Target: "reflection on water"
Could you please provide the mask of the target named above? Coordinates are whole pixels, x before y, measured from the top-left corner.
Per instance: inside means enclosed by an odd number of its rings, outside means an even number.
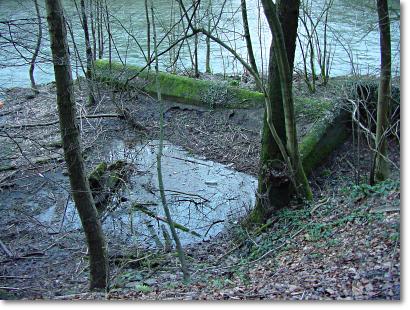
[[[177,230],[183,244],[192,243],[211,238],[219,233],[222,229],[239,220],[255,202],[255,193],[257,182],[255,178],[246,174],[235,171],[224,165],[190,156],[187,152],[176,146],[166,142],[164,146],[164,155],[162,161],[163,180],[167,198],[174,222],[187,227],[194,234]],[[160,218],[165,218],[158,189],[156,159],[157,141],[152,141],[144,145],[126,145],[121,139],[113,142],[107,151],[107,160],[113,161],[121,159],[133,164],[135,168],[127,184],[120,193],[116,194],[109,207],[111,211],[103,216],[104,221],[103,226],[108,237],[125,242],[136,242],[149,246],[154,246],[153,232],[163,241],[162,222],[133,208],[135,204],[143,206]],[[62,210],[57,212],[54,204],[50,208],[38,215],[37,219],[47,224],[61,225]],[[80,228],[80,223],[73,204],[69,202],[65,213],[63,230]]]
[[[352,70],[352,61],[361,74],[377,74],[379,63],[379,39],[375,6],[375,0],[348,1],[344,0],[335,0],[329,16],[329,36],[328,40],[333,56],[331,76],[349,74]],[[26,49],[31,50],[36,40],[30,39],[38,32],[32,23],[22,22],[14,22],[9,30],[8,24],[1,23],[7,20],[14,20],[30,18],[34,16],[33,2],[29,0],[1,0],[0,5],[0,43],[8,36],[8,30],[13,31],[13,38],[22,38],[24,42],[18,53],[28,58],[24,60],[11,45],[0,44],[0,87],[29,86],[28,69],[29,54]],[[114,59],[137,65],[144,63],[144,56],[133,38],[137,39],[140,46],[146,53],[147,47],[147,39],[144,1],[123,0],[109,2],[114,43],[113,51],[118,50],[118,55],[114,51]],[[242,25],[239,7],[240,0],[227,0],[218,27],[218,36],[233,47],[246,59],[245,43],[241,35]],[[258,65],[266,71],[270,39],[270,35],[262,13],[258,10],[260,0],[248,0],[248,17]],[[223,50],[216,44],[212,44],[211,66],[214,73],[242,73],[241,67],[228,52]],[[399,74],[400,62],[400,22],[397,17],[400,13],[399,1],[392,1],[391,14],[393,18],[392,27],[393,70]],[[166,33],[171,26],[170,13],[173,1],[163,0],[154,0],[159,32]],[[66,14],[75,34],[76,45],[80,48],[80,54],[84,56],[84,40],[73,1],[65,1]],[[50,64],[42,64],[35,72],[37,83],[43,83],[53,80],[52,68]],[[44,36],[39,61],[46,61],[49,57],[49,42],[45,19],[44,20]],[[179,50],[180,60],[177,64],[179,68],[190,68],[189,48],[185,45]],[[200,37],[199,66],[201,71],[205,71],[205,45],[204,38]],[[319,16],[325,0],[313,1],[313,16]],[[212,12],[216,15],[222,8],[223,0],[212,0]],[[169,55],[163,55],[161,69],[167,69],[170,62]],[[295,64],[301,69],[301,53],[298,45]],[[164,39],[160,46],[160,50],[169,45],[169,39]],[[206,11],[209,1],[202,1],[202,12]],[[322,37],[323,26],[318,24],[319,37]],[[176,32],[183,33],[183,26],[174,28]],[[207,27],[207,18],[202,18],[202,26]],[[81,68],[77,68],[73,73],[81,75]],[[194,39],[190,39],[189,44],[192,49]],[[176,17],[180,11],[175,7]],[[126,34],[124,26],[132,36]],[[299,31],[303,34],[303,27],[299,27]],[[73,67],[79,65],[72,61]],[[108,45],[105,41],[105,51]]]

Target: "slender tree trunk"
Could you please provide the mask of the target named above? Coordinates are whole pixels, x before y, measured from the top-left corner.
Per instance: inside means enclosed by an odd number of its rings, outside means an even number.
[[[246,0],[241,0],[241,8],[243,24],[244,31],[244,35],[246,43],[248,54],[249,62],[251,66],[255,72],[258,72],[257,66],[254,54],[252,45],[251,36],[249,30],[248,18],[247,13]]]
[[[199,72],[198,55],[198,48],[199,38],[197,33],[194,37],[194,75],[197,79],[199,76]]]
[[[108,50],[109,56],[108,54],[109,60],[109,67],[111,73],[112,67],[112,42],[111,27],[110,23],[109,12],[107,2],[107,0],[105,0],[105,5],[106,21],[106,25],[108,37]]]
[[[33,0],[34,2],[36,12],[38,27],[38,31],[37,38],[36,47],[31,60],[30,65],[29,74],[31,83],[31,87],[35,94],[37,94],[38,90],[35,82],[34,73],[35,66],[36,60],[37,57],[41,46],[42,34],[42,24],[41,19],[38,2],[37,0]]]
[[[197,79],[199,76],[199,69],[198,56],[198,52],[199,38],[198,34],[195,34],[194,39],[194,75]],[[193,18],[193,22],[195,29],[197,25],[197,14],[195,11],[195,14]],[[195,2],[196,1],[193,1],[193,5]]]
[[[104,20],[103,16],[103,12],[101,0],[96,0],[96,4],[97,24],[97,31],[98,51],[98,59],[102,59],[103,55],[104,47],[103,26],[103,20]]]
[[[206,36],[206,52],[205,69],[206,73],[211,73],[210,59],[211,55],[211,40],[209,36]],[[212,5],[212,0],[209,0],[208,2],[207,17],[208,18],[207,29],[208,32],[211,33],[211,25]]]
[[[156,86],[157,90],[158,102],[160,105],[160,137],[158,150],[157,157],[157,167],[158,181],[162,205],[171,231],[172,236],[175,242],[178,256],[181,264],[181,268],[183,275],[185,281],[189,281],[190,277],[185,258],[184,252],[174,225],[168,205],[166,199],[162,175],[162,165],[161,163],[163,146],[164,134],[164,122],[163,117],[164,111],[164,107],[161,96],[161,88],[159,78],[158,51],[156,33],[154,14],[154,10],[153,5],[151,0],[151,16],[153,31],[153,41],[155,58]]]
[[[107,253],[105,240],[98,214],[94,204],[87,177],[82,157],[78,124],[76,122],[76,115],[73,82],[71,72],[71,67],[67,40],[66,35],[67,35],[62,6],[60,0],[46,0],[47,18],[49,30],[57,93],[57,101],[60,124],[60,128],[63,145],[65,159],[68,171],[73,198],[82,223],[88,245],[90,262],[90,289],[105,289],[107,286],[108,274]]]
[[[176,41],[176,37],[178,32],[178,28],[174,27],[175,23],[176,12],[175,3],[172,1],[169,14],[170,18],[169,27],[170,31],[168,36],[168,41],[170,46]],[[175,46],[169,50],[170,68],[172,74],[176,74],[177,66],[177,47]]]
[[[194,60],[192,50],[190,45],[189,40],[185,40],[185,43],[188,49],[188,54],[189,54],[192,66],[192,69],[194,66]],[[182,26],[185,30],[186,29],[185,22],[184,18],[181,19]],[[179,6],[180,12],[181,17],[182,17],[184,13],[183,12],[181,5]],[[191,25],[187,25],[188,29]]]
[[[149,68],[151,68],[151,29],[149,13],[148,0],[145,0],[144,3],[145,7],[146,21],[147,28],[146,26],[147,31],[146,36],[147,34],[147,63],[149,64]]]
[[[95,101],[93,85],[94,81],[93,76],[93,57],[92,48],[90,42],[89,30],[85,5],[85,1],[81,0],[80,3],[82,19],[82,25],[84,33],[85,42],[86,48],[86,76],[88,88],[88,101],[90,105],[94,105]]]
[[[90,13],[91,32],[92,34],[92,44],[93,48],[92,49],[93,61],[97,60],[96,59],[97,51],[97,46],[95,28],[94,9],[93,1],[91,0],[89,1]]]
[[[377,0],[377,6],[379,22],[380,38],[381,64],[381,71],[378,92],[377,117],[376,134],[376,151],[374,167],[371,172],[370,183],[382,181],[388,178],[390,173],[389,164],[387,158],[387,149],[386,132],[388,128],[388,121],[391,93],[391,47],[390,24],[388,5],[387,0]]]
[[[288,205],[289,203],[292,191],[292,182],[288,179],[289,171],[286,171],[286,166],[288,161],[283,158],[283,153],[277,144],[270,128],[273,125],[276,129],[278,135],[283,144],[287,145],[288,142],[283,102],[282,83],[275,49],[276,45],[272,40],[269,59],[267,92],[269,100],[269,109],[265,109],[264,121],[263,125],[260,160],[260,168],[258,182],[258,192],[255,207],[249,218],[250,222],[257,223],[263,223],[272,215],[274,211]],[[278,9],[276,13],[281,21],[281,28],[284,34],[283,38],[289,66],[289,72],[293,71],[297,32],[299,9],[300,4],[299,0],[282,0],[277,2]],[[292,87],[292,78],[286,78],[286,82]],[[271,119],[272,125],[268,124]]]
[[[328,82],[329,78],[329,64],[330,54],[328,57],[327,40],[328,16],[329,12],[329,11],[332,4],[332,0],[326,9],[324,24],[323,39],[323,44],[324,48],[322,56],[319,56],[323,59],[320,63],[321,74],[323,82],[323,85],[326,86]]]
[[[282,154],[273,136],[269,126],[268,117],[270,117],[273,125],[276,129],[279,137],[283,144],[286,145],[286,138],[285,123],[283,109],[281,104],[282,100],[279,77],[277,73],[277,65],[273,47],[271,45],[268,72],[268,81],[267,90],[269,97],[268,105],[270,106],[271,112],[265,109],[263,124],[259,170],[258,183],[258,193],[256,199],[256,204],[251,214],[250,219],[252,223],[263,223],[270,218],[274,211],[288,205],[290,200],[290,194],[291,190],[290,183],[286,176],[285,165]]]

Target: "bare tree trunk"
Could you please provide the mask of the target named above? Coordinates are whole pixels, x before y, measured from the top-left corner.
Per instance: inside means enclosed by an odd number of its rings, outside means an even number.
[[[390,173],[389,164],[387,158],[387,147],[386,134],[389,125],[388,121],[391,93],[391,47],[390,24],[388,5],[387,0],[377,0],[377,6],[379,22],[380,38],[381,64],[381,69],[379,86],[378,91],[377,117],[376,134],[376,151],[374,167],[371,172],[370,183],[382,181],[388,178]]]
[[[97,48],[96,36],[95,29],[94,9],[93,1],[91,0],[89,0],[90,15],[91,31],[93,42],[92,46],[93,46],[92,50],[93,60],[94,62],[96,60]]]
[[[195,34],[194,39],[194,75],[197,79],[199,76],[199,69],[198,56],[198,52],[199,38],[198,34]],[[196,11],[193,18],[194,27],[196,28],[197,22],[197,16]],[[194,5],[194,2],[193,3]]]
[[[98,59],[102,59],[103,55],[104,48],[103,25],[103,19],[104,21],[103,15],[103,11],[101,1],[103,0],[96,0],[96,10],[97,18],[96,16],[97,30],[98,52]]]
[[[108,275],[107,252],[106,245],[103,232],[93,200],[84,166],[81,150],[79,131],[79,127],[76,123],[76,115],[73,84],[66,32],[66,29],[62,6],[60,0],[46,0],[47,18],[49,29],[57,92],[57,101],[60,123],[60,128],[63,145],[65,159],[68,171],[73,198],[82,223],[88,245],[90,261],[90,289],[105,289],[107,286]]]
[[[151,32],[150,34],[151,28],[150,21],[148,4],[148,0],[144,0],[146,18],[147,32],[147,63],[149,64],[149,68],[151,68]]]
[[[176,231],[175,226],[170,213],[166,199],[162,175],[162,170],[161,163],[163,146],[164,134],[164,122],[163,120],[164,108],[161,96],[161,88],[159,79],[158,56],[156,33],[154,14],[154,10],[153,5],[151,0],[151,16],[153,31],[154,48],[155,60],[156,84],[158,98],[158,102],[160,105],[160,135],[159,146],[157,156],[157,170],[159,187],[162,205],[171,231],[172,236],[175,242],[178,255],[181,264],[181,268],[183,275],[185,281],[189,281],[190,275],[187,266],[183,249],[180,240]]]
[[[80,3],[82,19],[82,25],[84,33],[85,42],[86,48],[86,76],[88,88],[88,102],[91,106],[95,104],[95,100],[93,86],[93,55],[91,46],[90,41],[88,25],[87,16],[85,6],[85,1],[81,0]]]
[[[303,167],[299,152],[297,139],[296,122],[294,110],[294,105],[292,89],[292,74],[291,67],[288,60],[287,50],[281,23],[277,14],[276,5],[269,0],[262,0],[262,4],[264,8],[265,15],[267,19],[272,35],[272,43],[278,66],[278,70],[282,99],[282,103],[284,112],[287,143],[286,144],[289,155],[292,165],[290,173],[292,178],[294,178],[297,188],[294,188],[300,196],[307,199],[312,199],[312,193],[306,176]],[[295,46],[296,37],[293,43]]]
[[[257,223],[262,223],[269,219],[275,210],[282,208],[288,205],[291,197],[292,189],[292,181],[288,178],[289,171],[286,171],[287,162],[284,158],[283,153],[276,140],[271,129],[272,125],[276,128],[277,134],[281,142],[286,145],[287,143],[287,136],[285,124],[285,117],[283,105],[283,96],[281,90],[281,77],[279,73],[278,64],[275,52],[275,45],[273,41],[270,48],[267,92],[269,100],[265,111],[262,135],[262,141],[260,159],[260,168],[258,180],[258,192],[255,207],[249,218],[250,222]],[[299,0],[282,0],[277,2],[278,8],[277,13],[281,22],[281,26],[283,31],[287,57],[289,62],[289,69],[292,73],[293,69],[296,43],[299,9],[300,4]],[[292,80],[287,79],[290,84]]]
[[[194,61],[195,63],[193,56],[192,50],[188,39],[187,41],[186,39],[185,43],[188,49],[188,53],[190,57],[192,68],[194,67]],[[181,5],[179,7],[180,11],[182,27],[185,29],[186,28],[184,18],[182,18],[184,15]],[[187,26],[188,28],[192,25],[188,24]]]
[[[206,36],[206,52],[205,69],[206,73],[211,73],[210,59],[211,49],[211,40],[209,36]],[[208,21],[207,26],[207,30],[210,34],[211,32],[211,26],[212,6],[212,0],[209,0],[208,2],[207,15]]]
[[[259,72],[258,71],[254,54],[252,44],[249,28],[247,13],[246,0],[241,0],[241,8],[243,24],[244,31],[244,35],[247,47],[249,62],[251,66],[255,72]]]
[[[38,25],[38,31],[37,38],[36,47],[31,60],[30,65],[29,74],[31,83],[31,87],[35,94],[39,93],[38,92],[34,77],[34,72],[36,59],[38,55],[40,49],[42,37],[42,24],[41,19],[38,2],[37,0],[33,0],[34,2],[36,13]]]
[[[108,54],[109,60],[109,67],[111,73],[112,67],[112,42],[111,27],[110,23],[109,12],[107,2],[107,0],[105,0],[105,5],[106,21],[106,25],[108,37],[108,50],[109,56]]]

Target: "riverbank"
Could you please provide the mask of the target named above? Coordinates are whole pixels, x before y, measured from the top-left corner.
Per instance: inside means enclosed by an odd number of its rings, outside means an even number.
[[[371,153],[364,143],[361,147],[360,166],[356,166],[355,147],[349,139],[319,168],[315,169],[310,178],[316,199],[310,206],[295,206],[273,218],[272,226],[258,236],[244,230],[232,221],[229,229],[211,240],[185,247],[193,276],[191,285],[184,286],[172,252],[156,252],[134,243],[120,243],[114,232],[107,235],[111,255],[112,285],[108,295],[86,294],[87,282],[87,263],[82,233],[79,229],[59,230],[67,202],[68,181],[64,169],[56,113],[54,85],[43,86],[39,96],[31,97],[28,89],[13,89],[8,91],[5,106],[0,113],[0,125],[7,124],[8,128],[1,136],[3,148],[1,166],[16,168],[0,172],[0,227],[1,240],[14,256],[9,257],[1,251],[0,279],[6,288],[1,291],[3,298],[124,299],[372,299],[398,299],[400,292],[400,204],[399,171],[394,169],[393,181],[380,188],[352,187],[356,175],[367,175],[370,164]],[[222,110],[186,105],[167,101],[165,109],[166,139],[203,159],[211,159],[235,169],[256,176],[259,156],[261,109],[226,109]],[[158,107],[153,100],[136,92],[115,92],[101,85],[101,99],[96,107],[88,107],[86,103],[87,95],[76,85],[76,99],[80,120],[84,153],[88,171],[108,155],[107,148],[114,139],[122,139],[130,149],[158,137]],[[298,113],[300,136],[317,115],[312,109],[301,108]],[[129,108],[137,123],[130,124],[115,116],[118,106]],[[325,99],[340,95],[340,88],[319,90]],[[391,147],[393,163],[400,165],[399,147],[393,143]],[[50,222],[43,221],[51,205],[56,205],[56,217]],[[155,184],[147,184],[146,190],[154,190]],[[120,225],[115,230],[125,230]],[[86,116],[106,115],[94,118]],[[304,100],[307,106],[312,101]],[[136,174],[141,173],[137,165]]]

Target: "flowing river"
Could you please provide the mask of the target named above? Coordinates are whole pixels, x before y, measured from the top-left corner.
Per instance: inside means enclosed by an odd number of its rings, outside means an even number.
[[[377,14],[374,0],[335,0],[329,12],[327,36],[328,47],[331,57],[331,76],[355,74],[377,74],[380,60]],[[33,0],[0,0],[0,88],[29,86],[30,82],[28,73],[31,56],[35,46],[37,30]],[[131,64],[144,64],[147,45],[146,17],[143,0],[107,1],[113,42],[113,59]],[[240,7],[240,0],[201,0],[199,24],[206,28],[208,24],[207,11],[212,13],[211,27],[219,18],[215,34],[246,58],[245,42],[242,36],[243,31]],[[258,66],[266,73],[270,39],[270,35],[260,5],[260,0],[248,0],[248,19]],[[164,0],[154,0],[156,26],[160,40],[168,32],[174,20],[178,20],[180,12],[175,2]],[[240,64],[228,52],[212,41],[211,46],[211,68],[213,73],[240,74],[244,71]],[[54,79],[49,53],[49,41],[45,18],[42,18],[43,38],[35,74],[36,83],[47,83]],[[400,75],[400,2],[391,0],[392,65],[394,75]],[[83,34],[74,1],[64,1],[67,19],[71,25],[80,56],[85,59]],[[171,55],[179,54],[179,59],[176,63],[177,70],[183,71],[191,68],[191,60],[188,45],[184,44],[181,48],[175,49],[161,58],[161,69],[170,70]],[[198,60],[200,72],[205,71],[206,44],[204,36],[199,36]],[[308,1],[313,21],[317,20],[323,9],[326,0]],[[166,48],[173,39],[183,32],[183,25],[172,28],[171,34],[165,38],[160,45],[160,51]],[[303,68],[301,48],[298,43],[295,63],[297,71]],[[82,75],[81,65],[73,58],[72,62],[74,75]],[[323,23],[319,22],[317,28],[323,51]],[[299,29],[300,37],[304,46],[306,32],[300,22]],[[41,15],[45,16],[44,3],[39,0]],[[194,38],[188,40],[191,51],[194,44]],[[71,53],[74,57],[73,43],[70,38]],[[108,42],[105,42],[105,57],[107,57]]]

